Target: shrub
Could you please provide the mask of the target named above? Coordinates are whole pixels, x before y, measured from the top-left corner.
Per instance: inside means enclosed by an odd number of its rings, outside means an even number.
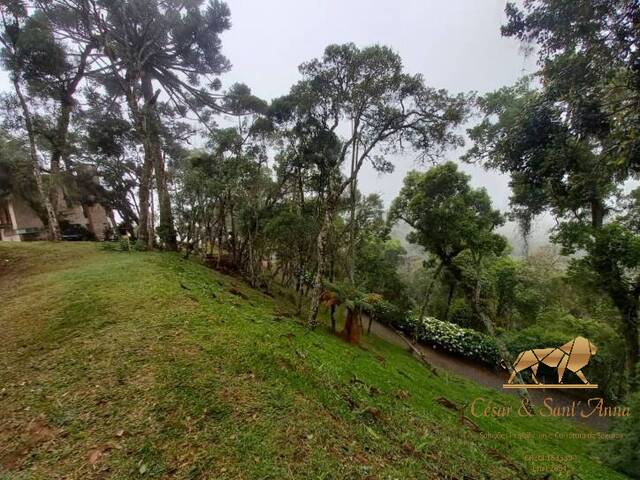
[[[469,328],[476,324],[476,316],[472,308],[464,298],[457,298],[451,303],[449,314],[449,320],[454,323],[463,327]]]
[[[370,301],[371,307],[368,313],[376,320],[384,324],[392,326],[396,328],[400,328],[406,316],[406,312],[396,305],[383,299],[376,301]]]
[[[108,251],[122,251],[129,252],[132,250],[132,246],[130,240],[127,236],[121,236],[115,241],[105,241],[101,243],[101,249]]]
[[[102,250],[109,251],[117,251],[118,249],[118,242],[112,241],[103,241],[105,242],[101,242],[100,247]]]
[[[631,415],[627,417],[621,417],[614,419],[611,432],[621,434],[623,438],[619,439],[603,441],[599,446],[598,450],[604,462],[615,469],[633,478],[640,478],[640,414],[640,392],[637,392],[626,398],[625,405],[631,409]]]
[[[415,316],[404,321],[402,329],[414,336],[417,340],[455,354],[496,367],[500,365],[501,356],[496,342],[492,337],[472,329],[464,328],[449,322],[441,321],[432,317],[426,317],[421,321]]]
[[[147,246],[142,240],[138,239],[135,243],[134,246],[134,250],[139,251],[145,251],[148,249]]]
[[[507,332],[501,336],[509,350],[514,356],[523,351],[534,349],[560,346],[578,336],[583,336],[587,338],[598,347],[598,353],[591,360],[588,367],[587,376],[591,382],[597,383],[604,396],[609,399],[615,400],[624,394],[626,386],[625,370],[624,341],[610,325],[591,319],[580,319],[561,310],[554,309],[542,313],[536,323],[522,330]]]
[[[129,252],[132,250],[132,246],[130,240],[128,236],[123,236],[119,238],[119,247],[121,251],[125,251]]]

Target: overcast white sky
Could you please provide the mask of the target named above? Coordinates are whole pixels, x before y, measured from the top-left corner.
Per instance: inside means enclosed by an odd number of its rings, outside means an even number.
[[[428,85],[448,89],[451,93],[474,91],[487,92],[512,83],[524,74],[535,71],[535,58],[524,59],[517,41],[500,36],[500,27],[504,19],[505,0],[398,0],[394,2],[375,0],[281,0],[267,2],[256,0],[228,0],[232,16],[232,29],[223,35],[223,50],[234,66],[223,78],[223,83],[243,82],[249,85],[255,94],[268,100],[286,93],[292,84],[299,80],[298,64],[321,55],[327,44],[350,42],[363,46],[377,43],[389,46],[400,54],[409,73],[423,73]],[[427,168],[415,163],[412,154],[394,158],[395,173],[380,175],[370,168],[361,175],[359,188],[367,193],[380,193],[387,204],[397,195],[407,170]],[[474,185],[487,187],[496,206],[502,210],[508,209],[509,190],[507,177],[477,167],[463,165],[464,170],[471,174]],[[517,236],[512,225],[503,229],[513,242]],[[538,226],[542,238],[549,222],[541,221]],[[461,152],[451,152],[448,157],[455,160]]]
[[[363,46],[377,43],[389,46],[400,54],[409,73],[423,73],[428,85],[447,89],[452,93],[473,91],[486,92],[512,83],[524,74],[534,72],[536,60],[523,58],[517,41],[501,37],[500,27],[504,19],[505,0],[397,0],[393,2],[377,0],[227,0],[232,14],[232,28],[223,35],[223,51],[233,65],[232,70],[223,76],[223,85],[241,82],[248,84],[256,95],[268,100],[286,93],[292,84],[299,80],[298,64],[321,55],[327,44],[350,42]],[[369,168],[363,172],[358,187],[366,193],[380,193],[387,204],[396,196],[407,170],[427,168],[416,164],[411,154],[393,159],[397,169],[391,174],[380,175]],[[508,178],[476,167],[464,165],[463,169],[471,174],[474,185],[487,187],[497,208],[507,210],[509,194]],[[511,225],[504,231],[513,241],[516,236]],[[0,78],[0,88],[9,89],[6,78],[3,74]],[[461,152],[451,152],[448,157],[455,160]],[[545,230],[548,223],[544,220],[537,230]]]

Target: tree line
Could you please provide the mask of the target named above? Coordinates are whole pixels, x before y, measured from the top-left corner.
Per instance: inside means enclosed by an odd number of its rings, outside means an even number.
[[[161,248],[199,254],[217,268],[234,270],[255,286],[267,289],[275,282],[288,289],[312,329],[324,303],[334,323],[337,305],[347,304],[349,311],[422,317],[435,314],[495,334],[518,325],[515,312],[536,317],[549,287],[510,256],[508,242],[495,231],[509,218],[517,221],[526,240],[536,216],[549,211],[557,221],[552,239],[568,257],[569,292],[592,292],[613,318],[606,320],[625,339],[626,373],[635,389],[639,357],[638,310],[640,299],[640,193],[627,187],[638,175],[640,61],[638,39],[639,13],[635,3],[616,0],[561,2],[527,0],[521,8],[508,3],[502,34],[522,41],[539,57],[537,72],[513,85],[483,95],[455,94],[428,86],[421,74],[407,72],[398,53],[385,46],[328,45],[322,55],[299,66],[300,78],[283,96],[268,101],[259,98],[243,83],[223,88],[221,80],[232,64],[222,53],[221,34],[231,27],[231,12],[223,1],[134,0],[121,2],[103,0],[1,1],[0,5],[2,64],[12,88],[3,94],[4,115],[0,141],[0,193],[19,193],[35,207],[53,240],[59,240],[65,223],[58,210],[61,196],[95,197],[112,211],[117,235],[130,233],[139,249]],[[440,163],[449,149],[463,146],[465,125],[471,145],[460,160],[510,174],[511,212],[497,212],[485,190],[473,188],[455,163]],[[358,180],[365,164],[384,174],[393,170],[393,158],[402,151],[412,152],[429,169],[410,173],[388,212],[379,196],[362,194]],[[425,262],[403,277],[406,251],[390,231],[398,224],[411,226],[407,241],[424,248]],[[95,165],[101,182],[96,186],[83,177],[82,165]],[[597,315],[582,301],[579,312]],[[203,148],[192,148],[193,139],[202,140]]]

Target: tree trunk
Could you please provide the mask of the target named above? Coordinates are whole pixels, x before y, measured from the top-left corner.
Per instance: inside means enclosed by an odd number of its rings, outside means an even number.
[[[154,166],[160,216],[158,232],[166,250],[173,251],[177,251],[177,240],[173,218],[171,202],[171,197],[168,188],[166,176],[165,164],[160,144],[159,143],[159,137],[153,140],[154,160]]]
[[[638,370],[640,367],[640,351],[638,325],[638,306],[635,304],[629,308],[625,318],[625,336],[627,343],[627,367],[630,374],[630,383],[634,389],[639,387],[640,380],[639,376],[640,372]]]
[[[231,232],[231,245],[232,257],[234,265],[238,266],[239,262],[236,239],[236,231],[234,209],[234,204],[230,202],[229,211],[230,222]],[[252,249],[253,239],[249,238],[250,243],[248,247],[251,256]]]
[[[217,268],[219,269],[221,265],[221,261],[223,252],[223,236],[226,229],[226,215],[223,201],[221,202],[219,207],[218,234],[218,249]]]
[[[503,361],[508,366],[508,370],[512,372],[513,358],[503,341],[497,337],[492,320],[482,311],[481,304],[481,285],[479,280],[476,280],[473,290],[473,307],[476,314],[482,321],[489,334],[495,341]],[[518,394],[526,409],[531,413],[533,412],[529,395],[527,390],[523,388],[524,389],[518,389]],[[515,382],[521,384],[525,384],[520,373],[519,372],[516,376]]]
[[[445,312],[444,317],[445,320],[449,320],[448,319],[450,308],[453,298],[456,286],[456,281],[454,280],[453,279],[449,286],[449,291],[448,295],[446,308]]]
[[[62,195],[62,190],[60,174],[61,169],[60,165],[61,159],[66,149],[68,128],[69,126],[72,103],[70,99],[64,99],[61,104],[61,108],[56,127],[56,137],[53,143],[50,159],[50,183],[49,194],[54,211],[57,215]]]
[[[323,291],[323,277],[326,263],[328,234],[333,218],[333,205],[329,205],[325,210],[317,239],[317,268],[312,285],[311,304],[307,323],[309,328],[314,328],[318,325],[317,318],[319,310],[321,298]]]
[[[47,217],[51,240],[58,242],[61,238],[60,228],[54,208],[49,197],[46,193],[42,181],[38,159],[36,145],[35,133],[29,109],[17,79],[13,81],[15,90],[19,100],[23,113],[25,125],[27,131],[29,143],[30,156],[32,164],[32,168],[36,184],[40,199],[47,213]]]
[[[147,154],[148,146],[145,141],[145,151],[138,194],[139,196],[139,207],[140,211],[139,216],[137,237],[139,242],[148,248],[153,248],[153,235],[149,228],[150,208],[150,195],[152,166],[150,156]]]
[[[112,237],[119,237],[118,227],[113,210],[112,209],[108,209],[107,211],[107,215],[112,225]],[[126,220],[123,220],[125,223],[126,225]]]
[[[145,102],[144,114],[147,127],[147,139],[149,143],[149,151],[151,155],[154,168],[157,188],[160,217],[158,232],[166,250],[177,251],[177,240],[173,218],[170,193],[168,189],[166,172],[160,134],[160,119],[156,109],[157,99],[159,92],[154,93],[150,75],[145,75],[142,80],[142,90]]]
[[[350,220],[348,254],[347,258],[349,279],[352,284],[355,283],[355,265],[354,254],[356,238],[356,224],[355,220],[356,216],[357,190],[356,164],[358,156],[358,150],[359,144],[358,140],[357,123],[353,125],[352,137],[354,140],[352,147],[352,154],[350,174],[353,179],[350,186]]]
[[[331,329],[333,333],[334,332],[336,331],[336,305],[332,304],[330,308]]]
[[[153,248],[155,245],[156,236],[155,225],[156,224],[155,219],[155,205],[154,203],[155,199],[153,193],[153,184],[152,180],[150,184],[149,195],[149,201],[150,205],[149,212],[149,217],[148,230],[150,234],[149,241],[149,248]]]
[[[436,270],[427,290],[425,294],[425,298],[420,310],[418,320],[422,321],[432,293],[434,287],[443,267],[443,262],[440,262]]]
[[[344,328],[342,332],[343,338],[350,343],[355,345],[359,344],[361,333],[361,327],[360,314],[357,310],[347,309],[347,311]]]
[[[74,76],[66,87],[61,103],[60,111],[57,122],[55,133],[56,137],[53,142],[53,146],[50,159],[50,169],[51,173],[50,190],[50,196],[53,207],[56,214],[62,195],[62,189],[60,179],[60,159],[68,153],[67,143],[70,118],[74,102],[73,96],[78,88],[80,82],[84,76],[88,59],[95,45],[92,41],[85,46],[80,57],[77,70]]]
[[[146,248],[153,248],[154,238],[153,226],[149,226],[150,214],[150,199],[151,181],[153,166],[151,149],[148,132],[146,126],[146,120],[138,105],[138,99],[135,93],[136,89],[131,80],[117,77],[121,82],[122,89],[125,94],[128,107],[131,115],[134,120],[136,139],[143,146],[144,154],[142,169],[138,189],[138,223],[137,242],[141,244]],[[114,75],[118,75],[116,69]],[[107,53],[110,51],[106,49]]]
[[[605,213],[605,207],[600,199],[596,198],[591,200],[592,227],[598,229],[602,227],[604,219]]]

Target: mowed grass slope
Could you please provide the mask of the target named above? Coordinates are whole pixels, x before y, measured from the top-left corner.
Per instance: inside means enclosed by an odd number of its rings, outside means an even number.
[[[0,251],[0,479],[96,478],[265,479],[497,479],[536,478],[525,455],[577,455],[567,467],[582,479],[612,479],[623,478],[595,462],[590,441],[489,440],[467,425],[461,425],[456,414],[435,400],[442,396],[461,406],[480,396],[517,407],[517,400],[443,373],[436,377],[402,349],[371,338],[362,348],[350,346],[323,330],[310,332],[297,322],[288,304],[246,287],[242,283],[173,254],[105,252],[95,244],[2,243]],[[483,432],[534,432],[579,431],[573,423],[539,418],[474,419]],[[551,478],[572,478],[554,474]]]

